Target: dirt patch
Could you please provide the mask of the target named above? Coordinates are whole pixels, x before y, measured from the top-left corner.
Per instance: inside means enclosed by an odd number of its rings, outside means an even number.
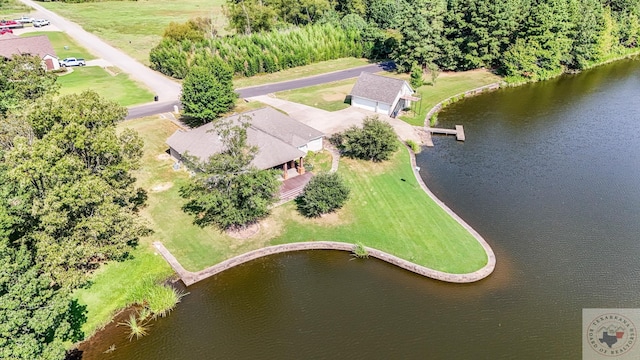
[[[166,153],[162,153],[157,156],[157,159],[162,160],[167,160],[171,158],[172,157],[168,154]]]
[[[260,226],[258,223],[254,223],[247,226],[239,227],[230,229],[225,232],[227,235],[235,239],[247,239],[252,237],[256,235],[260,230]]]
[[[151,189],[152,192],[160,192],[165,191],[169,189],[173,186],[173,183],[171,182],[167,182],[165,183],[161,183],[153,186]]]

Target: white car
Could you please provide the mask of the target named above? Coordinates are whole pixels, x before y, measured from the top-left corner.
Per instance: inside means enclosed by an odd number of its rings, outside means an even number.
[[[33,20],[33,26],[36,27],[40,27],[48,25],[50,25],[50,24],[49,20],[45,19],[37,19]]]
[[[33,17],[23,16],[20,18],[14,20],[20,23],[31,23],[35,20],[34,19]]]

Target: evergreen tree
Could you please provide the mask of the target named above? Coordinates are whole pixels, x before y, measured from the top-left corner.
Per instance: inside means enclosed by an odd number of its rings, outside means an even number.
[[[605,29],[604,10],[599,0],[572,0],[570,9],[571,13],[571,18],[574,25],[573,30],[571,33],[572,40],[571,57],[570,66],[574,68],[581,69],[587,66],[590,62],[597,61],[603,55],[599,46],[598,41]]]
[[[404,20],[398,29],[402,37],[398,44],[396,51],[392,55],[392,59],[395,61],[399,71],[408,71],[414,62],[422,66],[435,62],[441,56],[441,47],[443,43],[443,20],[446,9],[444,0],[410,0],[401,12],[401,16]]]

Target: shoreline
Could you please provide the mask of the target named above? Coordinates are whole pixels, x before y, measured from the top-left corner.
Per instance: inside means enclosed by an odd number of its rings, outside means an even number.
[[[442,209],[474,237],[482,247],[487,257],[487,263],[479,269],[469,273],[460,274],[448,273],[417,264],[371,247],[363,246],[369,256],[382,260],[414,273],[436,280],[452,283],[469,283],[478,281],[487,277],[494,271],[496,263],[495,253],[483,237],[432,193],[422,179],[416,166],[415,154],[410,149],[406,148],[410,155],[410,162],[415,176],[423,191]],[[191,285],[229,269],[256,259],[276,254],[295,251],[316,250],[336,250],[353,252],[357,245],[343,242],[325,241],[316,241],[292,243],[269,246],[247,252],[236,256],[196,272],[187,271],[163,244],[158,241],[152,244],[173,269],[187,287]]]

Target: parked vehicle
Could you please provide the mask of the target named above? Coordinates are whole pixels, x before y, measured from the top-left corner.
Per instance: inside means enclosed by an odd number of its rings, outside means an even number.
[[[13,20],[0,20],[0,29],[11,29],[22,28],[24,27],[23,24]]]
[[[86,63],[84,59],[78,58],[65,58],[59,62],[62,67],[84,66],[86,65]]]
[[[34,19],[33,17],[23,16],[21,18],[17,19],[15,19],[16,22],[21,23],[31,23],[35,20]]]
[[[4,29],[0,29],[0,35],[9,34],[13,34],[13,30],[6,28],[2,28]]]
[[[33,26],[36,27],[40,27],[48,25],[50,25],[50,24],[49,20],[45,19],[35,19],[33,22]]]

